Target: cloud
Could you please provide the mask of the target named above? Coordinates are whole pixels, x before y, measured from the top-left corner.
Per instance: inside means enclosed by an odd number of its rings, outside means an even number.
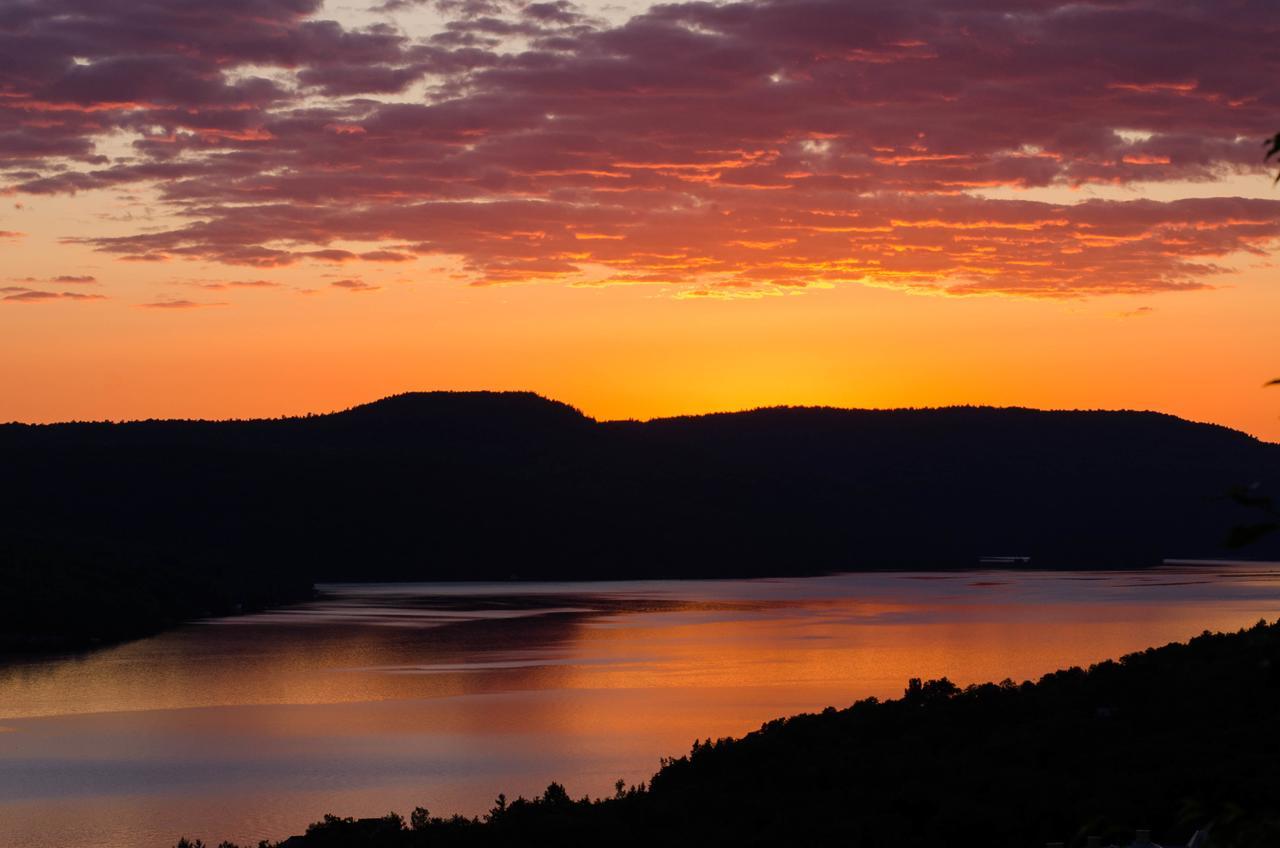
[[[1148,316],[1156,311],[1154,307],[1148,306],[1141,306],[1131,310],[1113,313],[1112,316],[1118,318],[1134,318]]]
[[[134,262],[165,262],[173,258],[162,253],[147,253],[145,254],[126,254],[118,256],[119,261]],[[74,242],[74,239],[66,239],[70,242]]]
[[[45,302],[57,300],[70,301],[90,301],[107,299],[104,295],[96,294],[87,294],[76,292],[60,292],[26,289],[19,287],[0,287],[0,300],[21,303],[30,303]]]
[[[342,279],[333,282],[329,285],[353,292],[365,292],[378,290],[381,287],[368,284],[360,280],[352,279]]]
[[[140,308],[166,310],[183,310],[227,306],[228,304],[224,302],[199,302],[183,299],[173,299],[139,304]]]
[[[662,3],[620,25],[593,20],[566,2],[520,4],[467,0],[433,4],[449,18],[439,32],[417,40],[383,25],[357,30],[318,18],[319,0],[234,1],[205,9],[180,0],[146,0],[148,26],[136,27],[137,9],[82,0],[0,1],[0,175],[0,187],[35,194],[152,186],[185,223],[104,238],[67,237],[129,261],[195,260],[269,270],[305,262],[406,262],[423,255],[455,257],[477,286],[541,281],[665,285],[687,292],[767,292],[850,282],[937,294],[1058,297],[1210,288],[1238,254],[1264,252],[1280,235],[1280,202],[1226,198],[1039,203],[983,194],[988,190],[1213,180],[1259,167],[1259,141],[1273,132],[1280,94],[1267,80],[1280,26],[1267,1],[1243,0],[1227,15],[1213,2],[1013,3],[1008,0],[906,0],[892,4],[816,0]],[[106,159],[98,142],[120,134],[133,139],[131,154]],[[380,246],[358,252],[334,246],[353,242]]]
[[[19,278],[9,278],[13,281],[27,283],[41,283],[87,285],[98,283],[96,277],[88,275],[59,275],[48,278],[39,278],[31,276]]]
[[[388,250],[376,250],[360,254],[360,258],[366,261],[396,263],[412,261],[417,257],[409,254]]]
[[[210,290],[251,289],[280,288],[282,284],[266,280],[259,279],[257,280],[241,280],[206,282],[196,282],[191,285]]]
[[[356,254],[350,251],[338,249],[322,249],[307,252],[299,255],[314,259],[321,261],[339,264],[358,259]],[[293,261],[293,257],[290,256],[287,263],[282,260],[282,264],[287,264]]]

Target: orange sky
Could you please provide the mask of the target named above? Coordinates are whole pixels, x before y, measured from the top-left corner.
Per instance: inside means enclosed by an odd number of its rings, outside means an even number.
[[[396,392],[432,389],[532,389],[602,418],[647,417],[785,404],[887,407],[968,404],[1156,409],[1280,440],[1280,391],[1260,388],[1280,372],[1280,287],[1272,255],[1280,229],[1280,194],[1261,169],[1259,142],[1280,108],[1254,67],[1278,37],[1276,16],[1225,21],[1192,3],[1152,20],[1163,39],[1146,52],[1131,52],[1117,10],[1093,9],[1010,23],[955,4],[945,16],[907,20],[826,0],[809,0],[812,28],[774,0],[740,0],[725,17],[693,3],[656,10],[512,4],[501,38],[483,18],[421,5],[367,13],[301,0],[273,21],[158,19],[154,31],[122,29],[110,10],[73,0],[83,19],[44,17],[37,10],[1,47],[63,57],[0,75],[0,421],[268,416],[334,410]],[[179,52],[158,35],[168,26],[190,44]],[[95,26],[107,34],[77,44]]]
[[[366,293],[327,292],[306,296],[281,288],[230,293],[225,307],[149,310],[121,300],[12,306],[0,313],[5,328],[0,345],[0,419],[34,421],[98,418],[266,416],[332,410],[400,391],[420,389],[530,389],[572,403],[597,418],[643,417],[778,404],[909,406],[967,403],[1059,407],[1155,409],[1232,426],[1280,441],[1280,398],[1260,385],[1280,369],[1273,316],[1280,315],[1280,291],[1269,268],[1240,274],[1229,288],[1147,298],[1122,297],[1066,302],[1007,297],[957,298],[848,286],[754,299],[679,300],[644,289],[549,286],[468,287],[431,273],[395,268],[383,289]],[[123,276],[116,288],[147,294],[170,287]],[[116,269],[99,260],[84,267],[105,277]]]

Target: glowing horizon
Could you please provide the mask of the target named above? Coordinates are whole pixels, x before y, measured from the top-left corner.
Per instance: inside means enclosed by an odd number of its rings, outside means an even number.
[[[217,7],[172,0],[106,7],[84,0],[0,1],[0,219],[0,421],[264,417],[332,411],[409,390],[524,389],[574,405],[596,419],[648,418],[780,405],[888,408],[956,405],[1152,409],[1280,440],[1280,394],[1260,387],[1280,372],[1273,251],[1280,234],[1280,197],[1261,162],[1261,140],[1280,129],[1280,97],[1267,80],[1280,20],[1270,5],[995,3],[925,0],[883,7],[826,0],[756,0],[658,5],[478,0],[394,0],[360,9],[319,0],[225,0]]]

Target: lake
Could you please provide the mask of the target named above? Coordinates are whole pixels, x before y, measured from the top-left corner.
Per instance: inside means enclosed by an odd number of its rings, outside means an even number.
[[[1209,563],[1136,572],[992,571],[858,574],[800,579],[559,583],[327,585],[316,602],[265,613],[199,622],[147,639],[82,655],[0,666],[0,844],[38,848],[170,848],[181,835],[254,844],[300,832],[326,812],[365,817],[426,806],[435,814],[484,812],[498,793],[534,795],[557,779],[575,796],[611,794],[616,780],[638,783],[653,774],[661,757],[684,754],[693,739],[743,734],[774,717],[847,704],[865,696],[897,697],[910,677],[947,677],[958,683],[1032,679],[1061,667],[1085,664],[1212,630],[1233,630],[1280,614],[1280,568]]]

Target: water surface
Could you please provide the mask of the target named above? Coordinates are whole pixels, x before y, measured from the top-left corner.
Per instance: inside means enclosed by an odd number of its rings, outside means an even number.
[[[0,845],[169,848],[182,834],[250,843],[295,834],[326,812],[362,816],[425,805],[437,813],[483,813],[497,793],[533,795],[558,779],[576,796],[609,794],[616,779],[639,782],[653,773],[661,757],[684,753],[693,739],[742,734],[777,716],[847,704],[866,696],[895,697],[910,677],[948,677],[958,683],[1027,679],[1212,630],[1236,629],[1280,614],[1280,570],[1261,566],[1189,566],[1138,572],[1042,572],[884,573],[776,580],[511,584],[395,584],[326,586],[323,600],[275,612],[203,622],[108,650],[0,668]]]

